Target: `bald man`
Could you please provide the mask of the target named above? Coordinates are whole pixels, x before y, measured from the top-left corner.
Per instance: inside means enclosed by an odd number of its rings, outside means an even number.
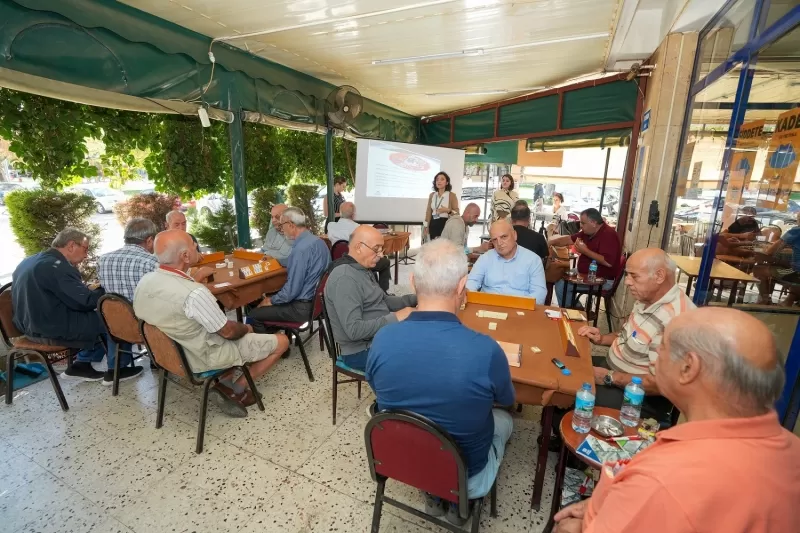
[[[780,395],[784,384],[783,368],[776,356],[774,337],[763,323],[750,315],[728,308],[707,307],[689,311],[675,318],[666,328],[663,342],[659,344],[655,375],[659,389],[686,417],[687,422],[658,434],[656,442],[616,473],[604,467],[600,476],[601,480],[590,499],[568,507],[556,514],[557,533],[635,532],[682,533],[709,532],[742,533],[795,533],[800,531],[800,515],[796,508],[800,498],[800,439],[781,427],[773,407]]]
[[[480,256],[470,272],[466,286],[466,290],[535,298],[538,303],[543,304],[547,294],[544,269],[541,258],[531,251],[517,245],[517,234],[512,225],[504,218],[493,223],[490,228],[490,241],[494,248]]]
[[[694,304],[677,285],[675,281],[676,265],[662,249],[647,248],[635,252],[626,263],[624,283],[636,301],[630,314],[620,331],[603,335],[597,328],[585,326],[578,332],[595,344],[609,347],[607,357],[593,357],[595,380],[597,387],[596,405],[618,408],[622,402],[624,388],[635,375],[642,378],[642,385],[647,395],[642,409],[643,417],[652,417],[662,422],[669,421],[672,405],[661,396],[655,375],[658,350],[665,328],[673,318],[695,308]]]
[[[187,220],[185,214],[178,210],[171,210],[166,216],[166,230],[179,230],[187,232]],[[189,234],[198,252],[201,252],[199,244],[196,238],[191,234]]]
[[[276,204],[271,209],[271,224],[266,235],[264,236],[262,250],[265,254],[277,260],[281,265],[285,265],[292,249],[293,241],[287,238],[281,230],[281,216],[288,207],[284,204]]]
[[[228,319],[207,287],[187,274],[188,269],[199,261],[199,255],[189,235],[181,230],[167,230],[155,236],[154,251],[159,263],[159,268],[143,277],[135,290],[133,304],[137,317],[157,327],[183,347],[193,373],[202,373],[247,364],[254,379],[264,374],[288,348],[289,342],[285,335],[260,334],[253,333],[252,327]],[[243,417],[247,415],[246,407],[256,402],[253,392],[248,389],[245,375],[232,382],[232,372],[221,378],[229,384],[218,383],[214,388],[212,397],[224,412],[232,417]]]
[[[488,245],[472,248],[467,246],[469,230],[477,221],[480,215],[480,209],[478,205],[474,203],[470,203],[465,207],[462,216],[453,216],[449,217],[440,237],[449,240],[463,249],[467,255],[474,253],[481,253],[489,250]]]
[[[374,336],[383,326],[405,319],[417,304],[415,294],[400,297],[387,295],[377,283],[372,271],[383,257],[383,235],[371,226],[361,225],[352,233],[348,253],[329,266],[330,275],[325,288],[325,301],[335,341],[339,344],[341,359],[348,366],[359,371],[364,371],[368,351]],[[341,214],[345,216],[343,203]]]

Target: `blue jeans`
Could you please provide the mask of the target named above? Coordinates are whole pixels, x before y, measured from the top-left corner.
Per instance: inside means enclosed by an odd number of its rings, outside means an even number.
[[[76,362],[85,362],[89,363],[96,362],[100,362],[107,353],[102,343],[98,339],[97,343],[91,348],[79,351],[76,355]],[[110,336],[106,335],[108,346],[107,366],[109,370],[113,370],[115,360],[116,344]],[[128,353],[122,353],[120,361],[120,367],[131,365],[131,355]],[[128,343],[120,343],[119,349],[130,351],[133,347]]]
[[[571,283],[567,286],[566,298],[564,302],[561,301],[564,289],[564,280],[560,280],[555,283],[554,288],[555,296],[557,297],[560,307],[565,308],[569,307],[572,301],[572,296],[574,291],[575,285]],[[607,279],[601,288],[605,291],[609,290],[613,287],[614,281],[613,279]],[[579,290],[577,295],[586,294],[586,290]],[[576,299],[576,307],[581,307],[580,303]],[[593,289],[593,296],[596,295],[596,289]]]
[[[368,349],[356,353],[347,355],[341,356],[341,360],[350,367],[354,369],[359,371],[364,372],[366,367],[367,357],[369,351]]]
[[[492,413],[494,421],[494,431],[492,444],[489,450],[488,461],[485,467],[479,472],[469,477],[468,482],[468,499],[480,498],[487,495],[495,481],[498,471],[504,455],[506,444],[512,433],[513,429],[513,420],[511,416],[507,411],[499,409],[493,409]]]

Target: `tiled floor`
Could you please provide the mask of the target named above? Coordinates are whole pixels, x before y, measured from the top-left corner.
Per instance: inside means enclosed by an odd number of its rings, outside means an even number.
[[[363,439],[366,406],[374,400],[367,385],[359,401],[355,384],[340,386],[337,426],[331,424],[330,359],[315,340],[307,344],[316,382],[309,383],[297,349],[258,383],[267,410],[263,413],[252,407],[247,419],[230,419],[210,406],[204,454],[194,454],[199,394],[170,383],[163,428],[155,429],[157,379],[148,369],[141,378],[121,384],[120,395],[114,399],[109,388],[96,383],[62,382],[71,410],[62,413],[48,380],[17,392],[12,406],[0,406],[0,532],[86,532],[272,532],[369,532],[375,485],[369,476]],[[490,518],[487,506],[481,519],[483,532],[541,532],[550,504],[555,455],[551,453],[541,513],[530,511],[540,409],[526,406],[522,414],[515,414],[515,427],[498,479],[498,518]],[[386,506],[380,531],[419,533],[440,530],[401,511]],[[421,508],[423,499],[414,490],[389,482],[387,493]]]

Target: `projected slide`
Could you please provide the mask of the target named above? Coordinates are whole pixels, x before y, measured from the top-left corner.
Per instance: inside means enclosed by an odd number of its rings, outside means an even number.
[[[396,198],[427,198],[432,189],[433,177],[441,170],[441,161],[436,158],[390,144],[384,143],[370,143],[369,147],[367,175],[367,197]]]

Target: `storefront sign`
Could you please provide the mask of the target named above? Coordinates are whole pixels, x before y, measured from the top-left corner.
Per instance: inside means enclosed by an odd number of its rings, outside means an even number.
[[[641,123],[640,129],[641,133],[644,133],[649,127],[650,121],[651,111],[649,108],[648,110],[644,112]]]
[[[740,128],[739,134],[732,149],[732,155],[729,165],[727,189],[722,219],[722,226],[723,230],[734,222],[741,206],[743,192],[748,188],[754,167],[757,150],[763,140],[764,119],[743,124]]]
[[[796,108],[780,115],[777,120],[775,130],[770,141],[765,168],[759,193],[758,206],[782,211],[786,210],[798,167],[798,152],[800,152],[800,108]]]

